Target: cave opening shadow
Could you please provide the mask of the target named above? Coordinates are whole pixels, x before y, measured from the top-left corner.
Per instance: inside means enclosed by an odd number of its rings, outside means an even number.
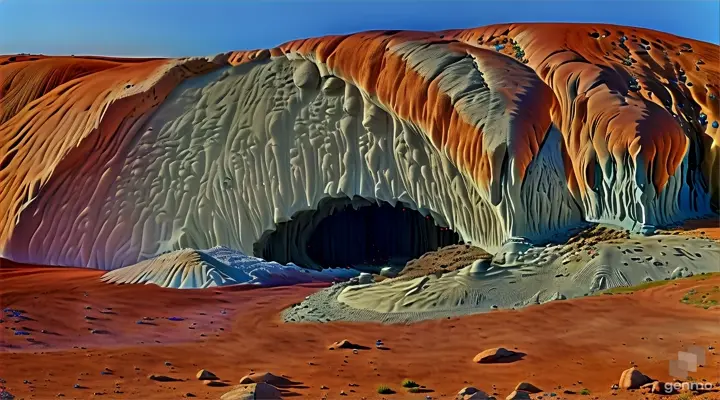
[[[373,202],[357,197],[350,199],[328,199],[320,203],[317,209],[300,212],[287,222],[280,223],[275,230],[265,235],[256,245],[254,252],[256,256],[282,263],[291,262],[303,267],[315,269],[326,268],[345,268],[352,267],[362,269],[370,267],[396,266],[400,268],[408,261],[441,247],[461,243],[460,236],[449,228],[438,226],[433,219],[401,203],[394,205],[384,202]]]

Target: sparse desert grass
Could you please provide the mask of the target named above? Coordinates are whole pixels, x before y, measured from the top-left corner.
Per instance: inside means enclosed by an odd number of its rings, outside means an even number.
[[[606,290],[599,293],[604,295],[623,294],[631,294],[638,291],[673,283],[673,284],[684,280],[688,280],[703,281],[715,276],[720,276],[720,273],[708,273],[706,274],[699,274],[691,277],[673,280],[663,280],[647,282],[633,286],[625,287],[619,287]]]
[[[690,392],[684,392],[680,394],[679,394],[677,398],[677,400],[690,400],[694,398],[695,396]]]
[[[419,384],[418,384],[414,381],[410,379],[406,379],[402,381],[402,386],[406,388],[415,388],[419,387]]]
[[[392,394],[393,392],[391,388],[389,386],[385,385],[379,385],[377,389],[377,393],[382,394]]]
[[[581,395],[590,395],[590,390],[586,388],[582,389],[579,393]]]
[[[636,291],[647,289],[654,287],[662,286],[669,283],[674,281],[666,281],[662,280],[660,281],[656,281],[646,282],[635,286],[625,287],[618,287],[606,290],[600,293],[608,295],[619,294],[631,294]]]
[[[706,287],[704,288],[695,288],[688,291],[681,300],[682,303],[706,309],[717,307],[720,302],[720,286],[714,286],[711,288]]]

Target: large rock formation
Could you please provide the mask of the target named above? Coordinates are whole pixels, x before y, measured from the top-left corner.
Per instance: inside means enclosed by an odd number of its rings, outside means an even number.
[[[17,261],[114,269],[178,249],[224,246],[252,254],[254,246],[282,223],[330,198],[360,198],[409,206],[457,232],[463,239],[493,252],[512,236],[543,242],[587,221],[608,222],[640,231],[717,211],[719,154],[718,46],[648,30],[597,24],[504,24],[474,29],[434,32],[380,31],[293,41],[272,49],[221,54],[215,57],[172,60],[122,60],[61,57],[5,56],[0,59],[2,106],[0,121],[0,254]]]

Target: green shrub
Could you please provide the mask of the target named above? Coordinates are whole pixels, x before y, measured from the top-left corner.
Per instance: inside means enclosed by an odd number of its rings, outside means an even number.
[[[586,388],[582,389],[579,393],[582,395],[590,395],[590,391]]]
[[[402,381],[402,386],[406,388],[412,388],[419,387],[419,386],[415,381],[408,379],[406,379]]]
[[[393,392],[391,388],[389,386],[385,385],[379,385],[377,389],[377,393],[382,394],[392,394]]]

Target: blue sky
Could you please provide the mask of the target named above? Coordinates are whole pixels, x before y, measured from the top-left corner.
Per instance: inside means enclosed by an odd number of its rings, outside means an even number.
[[[375,29],[397,29],[430,30],[470,27],[503,22],[602,22],[651,28],[717,44],[720,40],[720,0],[644,0],[484,1],[372,0],[360,1],[340,0],[246,1],[212,0],[0,0],[0,53],[87,54],[138,56],[172,56],[205,55],[234,50],[272,47],[286,41],[298,38]]]

